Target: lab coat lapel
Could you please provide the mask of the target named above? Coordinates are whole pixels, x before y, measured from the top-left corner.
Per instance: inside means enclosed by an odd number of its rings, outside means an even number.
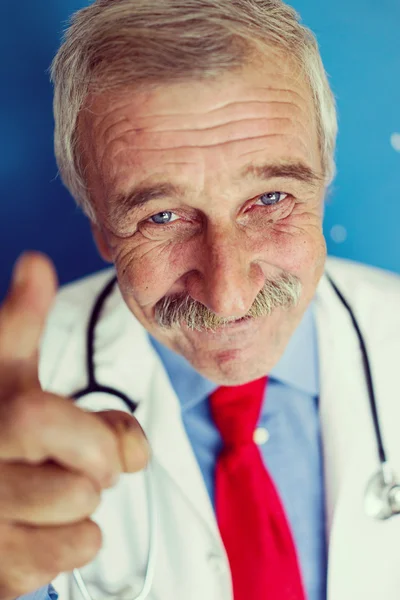
[[[400,516],[387,522],[375,521],[364,514],[364,494],[367,483],[378,467],[376,439],[373,428],[365,379],[357,337],[347,314],[327,280],[323,278],[318,289],[316,308],[319,344],[321,390],[320,395],[320,416],[323,445],[327,516],[327,533],[329,541],[328,578],[328,600],[375,600],[380,597],[389,600],[399,600],[400,582],[398,545],[400,538]],[[385,440],[390,440],[391,454],[399,458],[400,446],[394,431],[394,410],[386,411],[380,404],[381,420],[385,430],[391,429],[391,436],[384,431]],[[392,371],[386,369],[386,376],[375,381],[378,398],[390,397],[390,386],[396,366],[392,364]],[[391,347],[383,348],[380,343],[379,352],[369,353],[374,372],[375,354],[380,355],[381,369],[395,352]]]
[[[376,440],[373,431],[363,371],[356,337],[347,314],[324,277],[317,293],[316,308],[320,356],[321,386],[320,406],[327,498],[327,527],[329,540],[328,600],[397,600],[400,596],[399,542],[400,538],[400,517],[384,522],[376,522],[364,515],[363,502],[366,483],[377,468]],[[136,415],[149,437],[154,459],[168,474],[171,482],[193,508],[193,517],[200,520],[212,534],[216,544],[223,550],[213,511],[195,458],[181,421],[179,404],[165,372],[143,329],[132,317],[116,290],[97,329],[95,356],[97,377],[101,383],[115,387],[140,402]],[[398,433],[400,418],[400,404],[394,396],[398,389],[397,377],[399,352],[398,325],[392,322],[399,311],[394,307],[388,307],[388,330],[382,337],[367,337],[375,380],[382,429],[390,460],[400,475],[400,437]],[[86,384],[85,359],[85,335],[78,332],[63,345],[61,367],[54,377],[49,373],[43,375],[43,384],[58,393],[67,394]],[[112,405],[107,395],[102,406],[95,397],[92,409],[107,408],[121,408],[120,404]],[[53,345],[49,344],[51,354],[60,346],[60,331],[55,327]],[[352,304],[351,284],[344,291]],[[368,296],[365,304],[372,307],[375,301]],[[368,336],[373,328],[367,320]],[[377,330],[381,330],[382,317]]]
[[[215,545],[219,547],[223,555],[224,551],[213,508],[196,458],[182,422],[180,405],[163,366],[157,356],[155,368],[152,374],[148,397],[137,412],[137,417],[141,423],[149,440],[154,460],[165,469],[179,490],[185,497],[192,507],[198,518],[200,518],[213,536]],[[149,351],[155,352],[149,345]]]
[[[378,467],[377,450],[358,340],[348,315],[325,276],[319,286],[316,303],[319,342],[321,383],[320,412],[326,492],[327,533],[329,542],[328,577],[328,600],[375,600],[379,598],[398,600],[400,592],[400,577],[398,545],[400,538],[400,517],[385,522],[375,521],[364,514],[364,495],[367,482]],[[224,553],[213,510],[195,457],[181,421],[179,403],[158,357],[151,375],[148,396],[138,412],[150,441],[155,459],[161,464],[212,534]],[[393,345],[385,336],[378,345],[367,339],[374,349],[371,355],[372,368],[381,375],[375,382],[378,398],[392,398],[393,375],[398,367],[394,363],[399,353],[398,341],[393,337]],[[379,404],[383,432],[392,464],[400,470],[400,442],[396,426],[400,421],[400,406],[395,416],[392,403]]]
[[[151,446],[152,460],[162,466],[171,479],[171,484],[175,486],[193,508],[194,515],[202,521],[214,538],[214,546],[224,552],[213,509],[196,459],[182,422],[179,401],[171,385],[161,361],[151,345],[146,331],[132,315],[123,301],[117,288],[104,306],[101,319],[96,327],[94,359],[97,382],[121,391],[138,404],[135,415],[142,426]],[[65,368],[59,370],[57,377],[46,383],[53,390],[68,395],[87,385],[87,372],[81,368],[86,364],[86,347],[85,332],[80,336],[76,336],[65,350],[62,362]],[[82,407],[93,411],[109,409],[129,410],[119,399],[107,394],[96,393],[85,397],[77,403]],[[74,389],[71,389],[71,381],[74,381]]]
[[[123,336],[114,336],[114,342],[120,344],[118,348],[112,347],[110,343],[101,340],[102,330],[99,328],[96,356],[97,365],[103,364],[104,380],[120,389],[123,381],[124,391],[139,401],[135,416],[141,424],[149,441],[153,460],[163,467],[170,477],[172,482],[192,507],[197,517],[201,519],[214,538],[214,545],[224,551],[212,505],[196,458],[182,422],[180,404],[161,361],[151,345],[147,333],[132,316],[120,298],[118,310],[122,315],[119,330],[124,332]],[[103,317],[102,324],[105,334],[115,328],[107,326]],[[118,289],[115,294],[120,296]],[[109,318],[114,318],[111,313]]]

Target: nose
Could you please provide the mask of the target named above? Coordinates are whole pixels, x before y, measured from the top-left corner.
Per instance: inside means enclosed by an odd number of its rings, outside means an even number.
[[[253,256],[247,240],[245,234],[238,232],[236,228],[232,230],[227,228],[223,230],[209,227],[206,233],[198,253],[196,270],[192,271],[190,279],[187,283],[189,294],[196,300],[200,302],[220,317],[226,318],[233,317],[240,318],[247,313],[259,291],[263,286],[265,279],[261,268],[257,262],[252,260]]]

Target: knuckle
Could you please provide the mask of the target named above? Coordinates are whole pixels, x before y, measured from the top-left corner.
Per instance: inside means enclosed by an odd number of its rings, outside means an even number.
[[[31,393],[20,394],[16,395],[10,405],[10,409],[12,410],[12,417],[15,423],[19,427],[23,427],[31,429],[33,427],[42,420],[44,411],[47,403],[45,393],[29,392]]]
[[[79,542],[78,538],[73,541],[62,539],[53,543],[49,546],[47,554],[45,558],[46,563],[45,566],[46,570],[58,573],[69,570],[71,564],[76,555],[80,552]]]
[[[42,392],[36,392],[36,391],[18,397],[17,406],[17,415],[19,418],[21,425],[28,427],[36,427],[42,424],[45,420],[48,404],[48,397],[46,393]]]
[[[52,548],[52,553],[48,556],[46,565],[47,569],[52,571],[58,574],[66,570],[66,565],[68,565],[68,561],[69,555],[74,553],[77,549],[68,548],[63,545],[59,544],[55,544]]]
[[[93,522],[87,519],[78,523],[64,527],[62,532],[48,540],[48,544],[40,549],[40,565],[38,572],[42,578],[39,583],[36,573],[32,571],[30,582],[25,579],[17,583],[21,586],[25,586],[23,592],[36,589],[45,584],[51,581],[60,573],[69,572],[76,568],[80,568],[92,560],[96,555],[100,549],[102,544],[102,537],[100,528]]]
[[[102,535],[99,526],[92,521],[89,521],[84,531],[83,542],[82,547],[83,547],[85,556],[83,556],[83,560],[86,562],[88,561],[96,555],[100,549],[102,545]]]
[[[118,450],[117,440],[111,431],[106,433],[106,435],[102,435],[98,442],[96,448],[96,452],[97,456],[101,456],[105,458],[105,465],[109,466],[107,465],[110,459],[117,456]]]
[[[85,465],[85,471],[91,474],[100,485],[103,485],[113,473],[113,466],[117,463],[118,455],[118,449],[117,442],[113,433],[106,428],[103,424],[99,424],[97,416],[90,414],[85,414],[87,431],[89,434],[76,445],[73,451],[77,461]],[[92,420],[89,423],[88,419]]]
[[[14,398],[11,409],[11,421],[10,425],[14,438],[18,440],[18,445],[22,458],[34,463],[43,460],[43,452],[40,443],[32,444],[32,436],[28,434],[35,434],[35,438],[39,443],[40,437],[40,432],[45,422],[45,415],[48,403],[45,393],[30,393],[32,394],[19,395]]]
[[[0,411],[1,423],[3,432],[7,434],[9,430],[15,427],[20,418],[20,413],[22,409],[22,405],[21,396],[17,395],[11,391],[7,391],[4,401],[3,399],[0,406]]]
[[[29,571],[25,570],[19,574],[14,576],[9,589],[11,594],[10,597],[14,598],[31,593],[40,588],[52,579],[48,577],[54,578],[50,573],[48,576],[42,572]],[[0,598],[4,598],[1,595]]]
[[[99,505],[101,500],[100,495],[95,489],[93,485],[89,479],[83,476],[77,476],[71,480],[70,486],[68,492],[68,500],[72,508],[73,506],[73,511],[78,518],[82,518],[90,516],[96,509]]]
[[[94,558],[101,548],[102,544],[102,536],[101,531],[97,524],[90,520],[88,520],[81,524],[79,532],[76,537],[75,560],[75,568],[80,568],[89,562],[94,559]]]
[[[28,555],[25,551],[25,545],[26,539],[20,536],[18,530],[12,525],[5,525],[4,523],[0,525],[0,600],[13,599],[33,591],[46,584],[46,582],[51,581],[42,570],[38,569],[35,565],[35,558],[32,554]]]

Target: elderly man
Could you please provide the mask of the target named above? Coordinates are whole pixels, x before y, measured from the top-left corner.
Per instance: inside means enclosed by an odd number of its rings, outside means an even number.
[[[57,159],[64,182],[88,216],[99,251],[115,267],[64,288],[54,303],[55,275],[49,259],[34,253],[23,256],[16,266],[10,292],[0,314],[0,599],[28,598],[160,600],[398,600],[400,585],[400,518],[385,519],[398,511],[394,478],[400,471],[400,404],[396,401],[400,319],[400,283],[397,277],[343,261],[327,260],[322,225],[324,194],[334,175],[335,107],[314,38],[289,7],[278,0],[99,0],[77,13],[53,65]]]

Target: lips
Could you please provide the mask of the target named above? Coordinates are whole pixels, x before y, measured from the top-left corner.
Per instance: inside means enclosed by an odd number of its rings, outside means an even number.
[[[226,323],[227,324],[221,325],[221,328],[229,327],[230,326],[245,322],[250,320],[250,318],[248,317],[240,317],[242,318],[235,319]]]
[[[236,330],[243,329],[254,323],[255,319],[251,317],[242,317],[226,323],[219,326],[214,329],[203,329],[202,331],[190,330],[190,334],[211,336],[216,335],[220,335],[226,332]],[[186,325],[185,324],[185,328],[188,329]]]

